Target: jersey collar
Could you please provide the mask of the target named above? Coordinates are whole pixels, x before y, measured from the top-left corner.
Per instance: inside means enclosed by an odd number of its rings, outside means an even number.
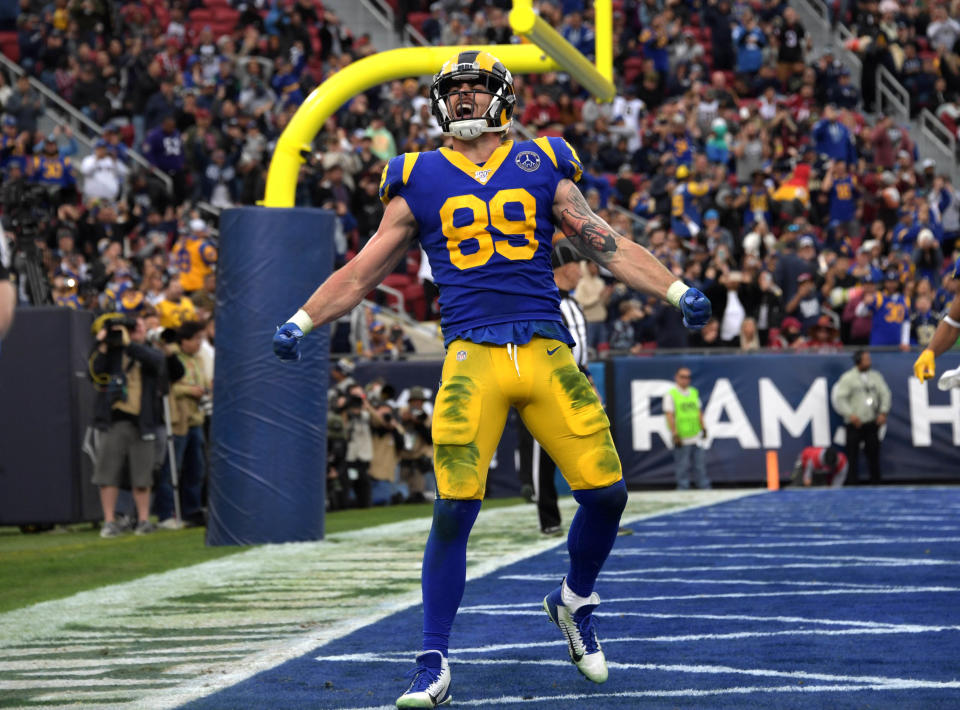
[[[446,147],[439,148],[439,152],[454,166],[482,185],[486,184],[492,177],[510,152],[514,142],[510,140],[498,146],[484,165],[479,167],[459,152]]]

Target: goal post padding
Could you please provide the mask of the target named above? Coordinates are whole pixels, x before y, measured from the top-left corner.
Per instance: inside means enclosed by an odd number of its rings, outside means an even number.
[[[324,530],[329,326],[317,329],[301,342],[302,360],[296,363],[281,362],[273,355],[271,339],[278,325],[284,323],[331,272],[333,263],[334,212],[320,209],[247,207],[226,210],[221,214],[217,289],[214,391],[209,480],[207,544],[212,546],[321,540]]]

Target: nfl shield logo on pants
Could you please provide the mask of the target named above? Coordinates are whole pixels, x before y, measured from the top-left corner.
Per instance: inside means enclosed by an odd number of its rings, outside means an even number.
[[[464,361],[467,357],[466,351],[462,351],[462,350],[457,352],[456,357],[457,361]]]

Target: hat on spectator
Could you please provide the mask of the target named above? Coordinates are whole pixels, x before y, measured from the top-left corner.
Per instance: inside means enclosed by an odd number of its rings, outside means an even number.
[[[416,386],[411,388],[410,387],[408,400],[426,400],[428,399],[426,391],[423,387]]]
[[[868,253],[872,251],[878,244],[877,240],[872,239],[868,239],[863,242],[860,247],[859,250],[860,253],[866,252]]]
[[[17,119],[12,115],[7,114],[3,118],[3,126],[17,126]]]
[[[207,231],[208,227],[205,221],[199,218],[193,218],[189,223],[189,229],[193,232],[203,232]]]
[[[799,332],[802,328],[801,322],[797,319],[793,317],[788,317],[783,319],[781,323],[780,330],[794,330]]]
[[[893,269],[891,269],[886,272],[884,276],[884,280],[891,281],[895,281],[900,282],[900,273]]]
[[[334,364],[333,369],[347,375],[352,374],[355,368],[354,362],[346,358],[341,358]]]
[[[52,133],[50,133],[44,138],[45,142],[52,143],[56,144],[57,140],[56,136]]]
[[[883,0],[879,5],[879,11],[884,14],[889,12],[891,13],[895,13],[899,12],[900,8],[899,3],[894,0]]]
[[[927,228],[922,228],[919,232],[917,236],[917,243],[920,244],[927,242],[935,242],[936,238],[931,230]]]
[[[106,140],[101,138],[96,141],[94,145],[95,148],[104,148],[108,147],[108,144]]]
[[[554,246],[551,255],[552,268],[556,269],[570,263],[575,263],[581,260],[580,256],[568,239],[564,238],[559,240]]]
[[[814,238],[808,235],[805,235],[799,239],[798,244],[798,248],[802,248],[809,247],[815,248],[816,244]],[[794,224],[790,226],[795,226]]]
[[[676,179],[686,179],[689,175],[689,168],[685,165],[682,164],[676,168]]]
[[[921,166],[924,170],[935,168],[936,164],[935,160],[931,158],[927,158],[922,161]]]
[[[799,284],[807,282],[813,280],[813,274],[806,272],[800,274],[797,278],[797,283]]]
[[[910,153],[905,150],[900,150],[897,154],[897,159],[910,159],[911,157]]]
[[[717,210],[711,208],[706,211],[704,215],[704,220],[713,219],[719,219],[719,215]]]
[[[200,119],[202,118],[205,119],[211,118],[211,113],[209,109],[200,107],[195,112],[195,118]]]

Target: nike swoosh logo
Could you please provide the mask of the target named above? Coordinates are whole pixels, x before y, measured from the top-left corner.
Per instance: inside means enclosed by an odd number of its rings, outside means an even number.
[[[548,356],[552,356],[556,351],[560,349],[561,346],[558,346],[553,349],[547,349],[546,353],[547,351]]]

